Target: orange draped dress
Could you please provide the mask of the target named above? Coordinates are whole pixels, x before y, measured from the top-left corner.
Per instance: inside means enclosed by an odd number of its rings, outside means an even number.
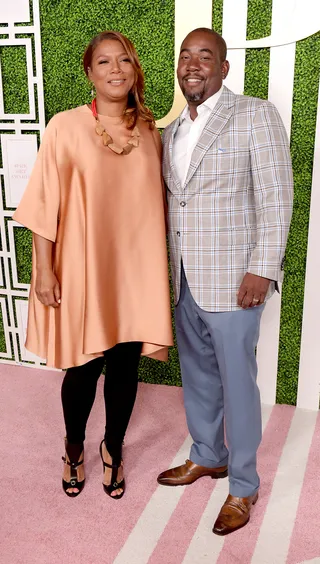
[[[30,180],[20,203],[13,217],[18,222],[44,238],[54,242],[53,268],[61,287],[61,305],[57,308],[45,306],[35,296],[36,255],[33,248],[33,263],[30,293],[26,349],[47,360],[48,367],[65,368],[84,364],[120,342],[143,341],[142,354],[161,360],[167,360],[168,346],[173,345],[170,306],[165,221],[165,207],[161,176],[161,141],[157,130],[150,130],[146,122],[139,120],[140,144],[127,155],[118,155],[103,145],[102,138],[95,133],[95,121],[89,108],[82,106],[54,116],[47,126]],[[119,118],[98,117],[117,145],[125,146],[131,134]]]

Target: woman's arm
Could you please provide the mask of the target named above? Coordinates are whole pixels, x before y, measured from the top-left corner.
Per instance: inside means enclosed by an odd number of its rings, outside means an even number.
[[[59,307],[60,301],[60,285],[53,271],[52,264],[53,242],[38,235],[33,232],[33,238],[35,246],[36,258],[36,278],[35,291],[38,299],[44,306],[51,306],[55,308]]]

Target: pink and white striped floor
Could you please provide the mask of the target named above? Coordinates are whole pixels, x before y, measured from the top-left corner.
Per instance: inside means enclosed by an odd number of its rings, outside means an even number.
[[[156,479],[158,472],[187,459],[190,444],[183,410],[181,389],[151,385],[140,385],[137,403],[127,436],[124,455],[127,481],[127,493],[121,501],[113,501],[104,494],[101,486],[102,472],[98,449],[103,432],[103,405],[100,381],[96,402],[89,421],[85,453],[87,481],[83,494],[75,499],[70,499],[63,493],[60,485],[62,465],[60,457],[63,453],[63,429],[60,396],[61,373],[36,370],[0,364],[1,409],[0,414],[1,441],[0,462],[0,564],[7,564],[248,564],[320,564],[320,414],[285,406],[263,407],[263,439],[259,454],[259,467],[262,483],[260,497],[248,526],[224,539],[211,533],[212,524],[227,494],[228,481],[205,478],[186,488],[165,488],[157,485]]]

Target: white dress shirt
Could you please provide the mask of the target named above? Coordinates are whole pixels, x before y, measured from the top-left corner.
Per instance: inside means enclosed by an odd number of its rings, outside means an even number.
[[[174,138],[173,145],[173,163],[178,176],[178,178],[182,186],[184,185],[191,159],[193,151],[207,122],[222,93],[223,86],[221,86],[220,90],[196,108],[198,115],[193,122],[190,116],[189,106],[185,107],[180,117],[180,123]]]

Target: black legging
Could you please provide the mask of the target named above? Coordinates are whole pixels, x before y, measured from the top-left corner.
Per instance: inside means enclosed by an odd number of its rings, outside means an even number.
[[[106,414],[105,441],[107,449],[115,463],[119,463],[121,456],[121,450],[122,444],[134,405],[137,391],[138,377],[138,368],[142,346],[140,342],[119,343],[114,347],[104,352],[104,357],[97,358],[81,366],[69,368],[66,373],[62,385],[61,394],[66,430],[67,444],[77,446],[84,442],[87,421],[95,398],[97,383],[105,363],[106,363],[106,373],[104,385],[104,394]]]

